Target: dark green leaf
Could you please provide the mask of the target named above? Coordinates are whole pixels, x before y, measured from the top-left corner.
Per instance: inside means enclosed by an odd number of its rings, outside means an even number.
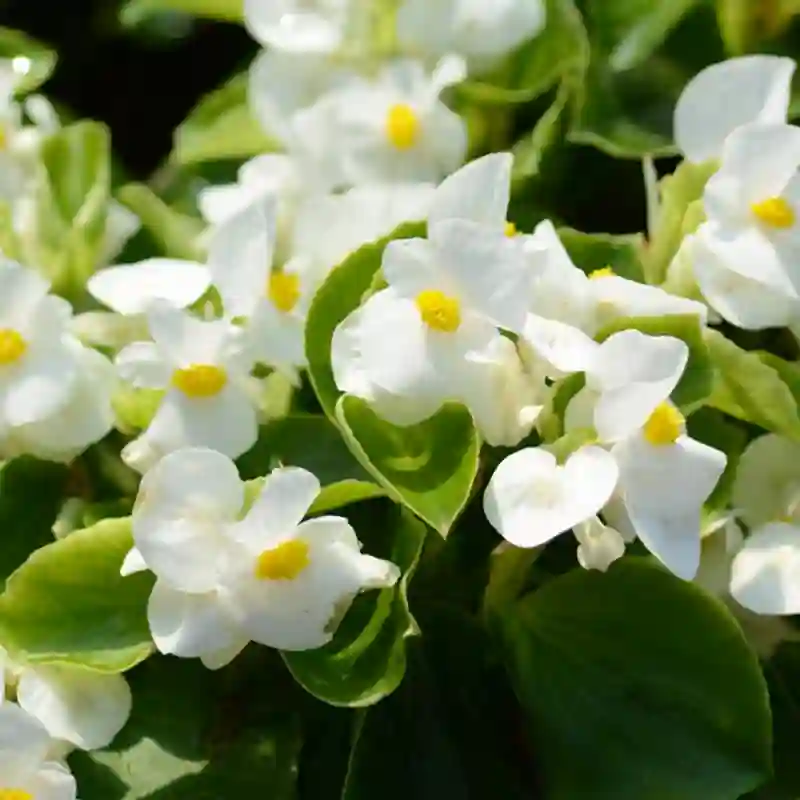
[[[697,588],[645,560],[631,558],[614,564],[607,574],[578,570],[554,579],[509,608],[496,619],[516,693],[525,708],[545,781],[545,797],[566,800],[590,797],[605,800],[730,800],[759,785],[770,773],[770,717],[766,687],[758,663],[736,623],[724,606]]]
[[[611,267],[615,273],[622,277],[637,281],[642,281],[641,254],[644,248],[644,238],[641,234],[629,235],[591,234],[566,227],[560,227],[557,232],[564,246],[575,264],[587,274],[599,269]]]
[[[122,8],[120,14],[122,23],[127,26],[134,26],[139,24],[148,17],[161,12],[182,12],[196,16],[235,22],[243,20],[243,0],[130,0]]]

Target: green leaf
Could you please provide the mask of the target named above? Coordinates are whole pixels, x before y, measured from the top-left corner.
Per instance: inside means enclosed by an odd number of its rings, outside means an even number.
[[[14,69],[20,77],[17,94],[25,94],[36,89],[50,77],[56,65],[57,57],[55,51],[25,34],[19,31],[4,27],[0,27],[0,59],[15,60]]]
[[[640,234],[625,235],[593,234],[586,233],[567,227],[562,227],[557,230],[560,239],[574,263],[587,274],[610,266],[618,276],[637,281],[642,281],[641,254],[644,248],[644,237]]]
[[[474,103],[490,105],[505,105],[529,102],[559,83],[567,75],[571,81],[579,80],[588,62],[588,43],[581,17],[571,0],[546,0],[547,24],[540,34],[517,50],[500,69],[483,77],[466,81],[457,88],[459,95]]]
[[[263,132],[259,124],[251,113],[248,101],[248,73],[240,73],[220,88],[207,95],[193,110],[175,132],[172,160],[181,165],[187,165],[222,159],[244,159],[263,153],[279,149],[279,145]]]
[[[434,416],[414,426],[396,427],[379,418],[362,399],[344,395],[337,405],[336,416],[347,444],[361,463],[386,491],[388,495],[406,506],[443,536],[447,534],[469,499],[478,470],[480,442],[470,413],[461,404],[447,403]]]
[[[338,706],[361,707],[377,703],[395,690],[402,680],[406,667],[406,638],[419,632],[409,610],[407,595],[408,586],[419,559],[426,536],[426,527],[406,512],[391,506],[390,515],[378,528],[374,512],[364,515],[363,524],[354,523],[357,534],[369,553],[392,561],[402,570],[402,577],[395,587],[367,593],[358,598],[342,622],[331,643],[317,650],[301,652],[283,653],[283,658],[296,680],[311,693],[323,701]]]
[[[52,527],[58,516],[69,473],[64,466],[22,457],[3,464],[0,468],[0,530],[2,534],[2,546],[0,550],[0,581],[4,581],[16,569],[38,548],[53,541]]]
[[[409,642],[409,662],[407,675],[398,690],[385,701],[365,711],[357,731],[342,800],[373,800],[377,797],[461,800],[524,800],[533,797],[534,778],[527,770],[533,759],[519,738],[517,707],[484,630],[473,617],[444,604],[424,608],[420,621],[424,635]]]
[[[703,164],[694,164],[688,161],[683,161],[672,174],[664,177],[658,184],[659,208],[656,225],[644,255],[645,274],[649,283],[659,284],[667,278],[668,269],[685,236],[684,221],[692,205],[702,198],[706,183],[717,168],[717,164],[712,160]]]
[[[714,371],[714,382],[713,391],[708,401],[710,405],[736,418],[756,424],[765,429],[800,441],[800,419],[797,402],[789,387],[776,370],[762,361],[758,354],[744,351],[715,330],[707,330],[705,337]]]
[[[203,250],[198,244],[198,239],[205,227],[201,220],[179,212],[170,207],[144,184],[132,183],[120,188],[117,193],[117,199],[140,218],[143,226],[151,235],[165,256],[194,261],[203,261]]]
[[[666,3],[655,3],[650,0],[616,0],[612,3],[605,0],[585,0],[584,13],[591,40],[598,50],[608,55],[608,67],[615,72],[622,72],[638,66],[657,51],[670,33],[687,14],[700,4],[700,0],[672,0]]]
[[[615,319],[601,329],[596,338],[602,342],[614,333],[628,329],[635,329],[652,336],[672,336],[683,340],[689,346],[689,359],[683,375],[672,396],[674,402],[685,409],[703,402],[711,395],[714,382],[713,358],[710,353],[710,343],[704,333],[703,325],[696,315],[668,315],[657,317],[622,317]]]
[[[205,669],[197,659],[170,659],[158,656],[137,667],[129,676],[134,699],[130,721],[110,748],[89,753],[75,752],[69,760],[84,800],[202,800],[263,796],[276,800],[295,800],[296,767],[301,743],[299,720],[295,711],[299,698],[279,659],[262,648],[251,648],[237,658],[232,665],[216,673]]]
[[[104,672],[119,672],[127,670],[147,657],[152,649],[146,614],[147,601],[153,584],[152,574],[144,573],[121,578],[120,569],[125,556],[133,545],[129,519],[108,519],[88,529],[75,532],[38,550],[8,579],[5,591],[0,597],[0,630],[6,648],[33,663],[74,664]]]
[[[757,786],[770,775],[770,715],[765,683],[756,658],[726,608],[699,589],[645,560],[629,558],[613,565],[607,574],[578,570],[554,579],[509,608],[496,619],[506,662],[535,740],[545,787],[543,796],[567,800],[591,797],[600,800],[730,800]]]
[[[86,280],[99,265],[103,253],[108,205],[110,200],[110,134],[105,126],[94,122],[80,122],[61,129],[43,142],[41,150],[41,163],[34,190],[36,202],[31,229],[24,237],[27,258],[42,267],[53,283],[55,290],[68,296],[81,292]]]
[[[387,237],[375,243],[362,246],[331,271],[326,280],[317,292],[311,304],[306,325],[306,355],[309,366],[309,375],[316,394],[323,409],[330,419],[336,421],[336,404],[341,394],[335,383],[331,366],[331,346],[334,330],[350,313],[358,308],[365,293],[371,289],[373,279],[380,268],[384,249],[389,242],[395,239],[421,237],[426,235],[426,223],[406,223]]]
[[[234,22],[240,22],[243,17],[243,0],[131,0],[120,10],[120,18],[123,25],[130,26],[135,26],[154,14],[161,12],[181,12],[197,16]]]

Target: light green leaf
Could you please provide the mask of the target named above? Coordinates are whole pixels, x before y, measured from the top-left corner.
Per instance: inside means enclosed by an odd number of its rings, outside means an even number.
[[[749,648],[737,624],[725,607],[699,589],[645,560],[629,558],[613,565],[607,574],[578,569],[555,579],[494,617],[515,691],[527,714],[543,776],[544,796],[568,800],[590,797],[600,800],[731,800],[756,787],[770,775],[770,714],[766,687],[756,656]]]
[[[401,682],[406,668],[406,638],[419,632],[408,607],[407,590],[420,556],[426,535],[426,527],[406,512],[390,506],[384,520],[370,507],[359,525],[357,519],[352,521],[366,552],[390,560],[400,568],[403,576],[395,587],[367,593],[358,598],[342,622],[332,642],[316,651],[282,653],[287,666],[301,685],[321,700],[339,706],[360,707],[374,704],[393,692]]]
[[[705,337],[714,371],[714,387],[708,404],[739,419],[756,424],[767,430],[800,441],[800,419],[797,402],[789,387],[776,370],[762,361],[758,354],[743,350],[716,331],[707,330]]]
[[[588,43],[581,17],[571,0],[546,0],[547,22],[543,32],[517,50],[500,69],[491,74],[467,81],[458,87],[459,95],[473,103],[491,105],[505,105],[529,102],[556,85],[567,76],[571,82],[579,81],[588,62]]]
[[[306,355],[309,366],[309,376],[321,406],[330,419],[336,421],[336,404],[341,394],[335,383],[331,366],[331,344],[334,330],[350,313],[358,308],[364,295],[372,286],[374,277],[380,268],[384,249],[392,239],[426,237],[426,225],[422,223],[408,223],[401,226],[389,236],[375,243],[366,245],[357,250],[331,271],[326,280],[317,292],[310,307],[306,327]]]
[[[718,166],[713,160],[699,165],[684,160],[673,173],[663,178],[658,184],[659,208],[656,225],[644,256],[645,274],[649,283],[659,284],[667,278],[667,271],[684,238],[684,220],[691,206],[702,198],[706,183]]]
[[[301,743],[300,726],[296,710],[300,699],[279,659],[264,648],[252,649],[239,656],[232,665],[217,673],[209,671],[196,659],[171,659],[158,656],[147,661],[128,675],[134,697],[131,719],[110,748],[89,753],[76,752],[68,759],[80,788],[81,800],[213,800],[262,796],[275,800],[295,800],[297,762]]]
[[[14,61],[14,70],[20,77],[17,94],[25,94],[36,89],[48,79],[54,70],[57,60],[55,51],[25,34],[19,31],[4,27],[0,27],[0,60],[10,59]]]
[[[740,56],[759,51],[779,37],[791,22],[793,17],[800,12],[796,0],[779,0],[755,3],[750,0],[715,0],[719,30],[727,53],[731,56]]]
[[[0,550],[0,584],[38,548],[53,541],[52,527],[58,516],[69,474],[67,468],[61,465],[40,461],[25,456],[0,465],[0,530],[2,534],[2,546]]]
[[[624,235],[598,234],[589,234],[567,227],[562,227],[557,230],[560,239],[576,266],[588,274],[596,270],[611,267],[617,275],[631,280],[642,281],[641,255],[644,248],[644,237],[639,234]]]
[[[129,519],[108,519],[88,529],[75,532],[38,550],[8,578],[5,591],[0,597],[0,633],[7,648],[32,663],[74,664],[104,672],[119,672],[127,670],[147,657],[152,649],[146,615],[147,602],[153,583],[152,574],[144,573],[121,578],[120,569],[125,556],[133,545]]]
[[[42,142],[41,161],[34,190],[36,203],[31,228],[22,235],[26,257],[44,270],[53,283],[55,290],[68,296],[81,292],[86,280],[99,265],[103,252],[108,206],[110,199],[110,136],[106,126],[93,122],[80,122],[61,129]]]
[[[216,160],[231,159],[243,159],[280,148],[278,144],[267,136],[251,113],[247,98],[248,86],[248,73],[240,73],[220,88],[207,95],[193,110],[175,132],[172,160],[179,164],[187,165]]]
[[[197,16],[234,22],[240,22],[243,17],[243,0],[130,0],[120,11],[120,18],[123,25],[130,26],[135,26],[154,14],[161,12],[181,12]]]
[[[712,392],[714,373],[712,358],[709,351],[711,345],[705,337],[702,324],[696,315],[669,315],[658,317],[619,317],[603,327],[596,338],[602,342],[614,333],[628,329],[635,329],[652,336],[672,336],[683,340],[689,346],[689,359],[683,375],[672,396],[673,402],[687,410],[704,402]]]
[[[360,462],[392,498],[405,505],[443,536],[447,534],[469,499],[478,472],[480,443],[471,415],[466,408],[456,403],[447,403],[431,418],[415,426],[397,427],[379,418],[362,399],[344,395],[336,406],[336,417],[348,445]]]
[[[120,188],[117,193],[117,199],[140,218],[143,226],[151,235],[165,256],[195,261],[203,261],[203,252],[197,241],[204,228],[203,222],[199,219],[179,212],[170,207],[144,184],[132,183]]]

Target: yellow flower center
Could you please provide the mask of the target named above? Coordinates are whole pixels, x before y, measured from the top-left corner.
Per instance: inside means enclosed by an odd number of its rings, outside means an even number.
[[[291,312],[300,300],[300,280],[298,274],[275,271],[271,273],[267,291],[268,297],[276,308],[283,313]]]
[[[400,103],[392,106],[389,110],[386,122],[386,134],[390,143],[398,150],[406,150],[414,147],[419,138],[421,125],[418,116],[411,106]]]
[[[224,369],[214,365],[204,364],[194,364],[189,367],[175,370],[172,377],[172,384],[189,397],[200,398],[210,397],[219,393],[225,386],[227,382],[227,375]]]
[[[613,277],[616,275],[614,271],[611,266],[606,266],[606,267],[594,270],[590,273],[588,277],[592,280],[607,277]]]
[[[424,290],[417,295],[416,302],[423,321],[432,329],[443,332],[452,333],[460,327],[461,319],[460,306],[458,300],[438,290]]]
[[[0,152],[6,150],[8,146],[8,135],[4,126],[0,123]],[[0,800],[2,800],[2,796],[0,796]]]
[[[283,543],[272,549],[262,552],[257,559],[255,571],[256,577],[261,580],[294,580],[309,564],[309,545],[301,539],[294,539]]]
[[[643,430],[644,438],[651,444],[655,446],[674,444],[683,432],[685,420],[682,414],[671,404],[664,402],[655,409],[645,424]]]
[[[18,361],[25,353],[27,349],[27,343],[20,333],[13,329],[0,329],[0,366],[10,365]]]
[[[34,800],[33,795],[29,792],[21,789],[9,788],[0,788],[0,800]]]
[[[514,237],[517,233],[517,228],[515,224],[508,220],[505,224],[504,231],[505,235],[510,238]]]
[[[776,196],[764,200],[751,205],[751,211],[764,225],[775,228],[784,229],[791,228],[795,223],[795,213],[791,205],[782,197]]]

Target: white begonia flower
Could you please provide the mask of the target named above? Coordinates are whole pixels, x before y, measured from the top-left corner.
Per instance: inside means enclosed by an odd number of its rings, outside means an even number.
[[[476,0],[404,0],[398,13],[397,28],[399,41],[405,49],[427,56],[435,57],[454,52],[468,58],[472,70],[485,70],[508,53],[543,30],[546,20],[546,8],[543,0]]]
[[[574,527],[574,535],[578,541],[577,560],[584,569],[594,569],[605,573],[612,563],[624,555],[626,540],[618,531],[602,522],[598,517],[594,516],[580,523]]]
[[[18,704],[43,725],[51,737],[86,751],[107,747],[122,729],[129,718],[132,705],[132,694],[123,675],[102,674],[70,666],[16,666],[6,663],[6,675],[13,673],[12,683]]]
[[[715,223],[707,222],[702,225],[695,234],[684,243],[692,274],[701,293],[710,306],[723,319],[740,328],[751,330],[788,326],[800,320],[800,296],[786,271],[764,269],[764,261],[752,261],[752,251],[742,248],[738,236],[722,229]]]
[[[247,320],[247,334],[254,357],[259,361],[290,373],[305,366],[304,337],[305,319],[316,285],[307,264],[296,258],[279,269],[274,265],[277,224],[277,198],[267,195],[260,203],[252,204],[217,228],[210,241],[208,261],[215,285],[222,299],[225,313],[230,318],[243,318]]]
[[[53,413],[39,420],[12,429],[4,440],[0,440],[0,451],[6,459],[25,454],[46,460],[68,463],[92,444],[101,440],[114,427],[115,417],[112,405],[112,395],[116,385],[116,372],[111,362],[104,356],[91,348],[85,347],[75,340],[68,340],[67,344],[76,365],[77,379],[65,404]]]
[[[800,444],[776,434],[769,433],[756,438],[748,444],[738,462],[732,492],[732,503],[737,514],[752,530],[767,523],[780,520],[800,524]]]
[[[484,498],[484,510],[488,520],[504,539],[516,546],[530,548],[545,544],[564,532],[594,517],[609,500],[617,483],[619,471],[614,458],[603,448],[592,446],[584,446],[571,455],[563,466],[559,466],[554,455],[542,447],[522,449],[504,459],[494,473],[488,484]]]
[[[353,185],[386,181],[437,181],[455,171],[465,160],[467,145],[467,134],[465,122],[439,99],[445,88],[462,80],[466,73],[464,63],[454,56],[442,60],[429,75],[421,63],[411,60],[400,60],[387,64],[375,79],[355,76],[328,98],[335,127],[335,146],[344,182]]]
[[[75,779],[64,764],[51,758],[52,740],[42,725],[33,717],[13,702],[7,701],[0,704],[0,797],[6,796],[12,800],[76,800],[77,789]]]
[[[733,272],[731,280],[739,291],[743,276],[762,285],[752,298],[755,308],[749,312],[734,292],[713,292],[716,287],[708,279],[708,265],[700,258],[697,282],[705,281],[705,290],[712,292],[708,302],[721,301],[720,313],[728,312],[750,325],[770,320],[767,306],[771,298],[777,300],[775,322],[779,325],[796,304],[800,275],[795,263],[795,252],[800,242],[800,179],[796,176],[800,161],[800,128],[787,125],[750,124],[739,128],[728,136],[723,147],[721,167],[709,180],[705,188],[703,201],[708,220],[704,228],[702,243]],[[764,289],[772,291],[764,298]]]
[[[475,391],[474,380],[486,380],[472,363],[491,360],[499,335],[497,324],[518,331],[522,324],[532,276],[522,248],[505,234],[502,226],[494,227],[462,219],[450,219],[432,224],[429,216],[429,239],[394,240],[384,250],[382,269],[390,288],[377,292],[338,326],[332,340],[332,364],[338,388],[369,401],[380,415],[398,425],[414,424],[430,416],[448,399],[466,401]]]
[[[720,156],[726,138],[739,127],[754,122],[771,124],[786,122],[788,111],[792,76],[797,64],[790,58],[762,55],[750,55],[724,61],[710,66],[698,73],[685,87],[675,109],[674,119],[675,139],[678,146],[688,160],[699,163]]]
[[[331,53],[342,46],[350,18],[351,0],[282,0],[244,0],[244,19],[248,32],[265,47],[305,54]]]
[[[633,529],[646,548],[677,576],[689,581],[694,577],[699,567],[701,551],[701,515],[703,505],[712,492],[724,471],[727,459],[724,453],[690,438],[685,432],[685,420],[676,407],[666,400],[657,406],[640,430],[612,447],[611,453],[619,465],[620,475],[618,492]]]
[[[72,312],[68,302],[49,294],[49,283],[37,273],[10,261],[0,261],[0,437],[7,435],[10,429],[40,421],[52,415],[66,404],[78,378],[78,367],[69,348],[67,330]]]
[[[590,363],[585,369],[586,385],[571,400],[566,412],[565,421],[567,429],[582,427],[594,427],[601,442],[607,443],[621,441],[642,428],[659,405],[666,401],[680,381],[689,358],[689,348],[683,340],[668,336],[651,336],[631,329],[615,333],[598,346]],[[586,417],[586,411],[591,411],[591,417]]]
[[[94,311],[86,312],[74,318],[72,329],[85,343],[119,348],[131,342],[148,338],[146,313],[155,304],[165,302],[178,308],[186,308],[200,299],[211,285],[211,273],[207,266],[183,260],[164,258],[151,258],[140,262],[109,267],[98,271],[87,281],[87,290],[97,301],[110,308],[112,312]]]
[[[271,472],[250,511],[238,522],[245,502],[244,486],[232,461],[216,451],[199,448],[171,453],[144,477],[131,520],[136,552],[128,561],[129,572],[142,562],[158,576],[149,602],[148,617],[155,644],[161,652],[187,657],[200,657],[209,668],[219,668],[229,661],[251,640],[280,649],[313,649],[331,640],[338,621],[360,591],[394,585],[400,574],[393,564],[361,554],[356,534],[344,519],[330,516],[301,522],[321,488],[316,478],[305,470],[288,467]]]
[[[140,437],[127,445],[122,454],[124,462],[143,473],[167,453],[187,446],[209,446],[235,459],[256,442],[258,429],[256,407],[245,388],[254,361],[242,331],[225,320],[200,321],[182,310],[160,304],[149,312],[148,320],[153,342],[135,342],[118,353],[116,364],[120,376],[135,388],[162,389],[166,392],[150,425]]]

